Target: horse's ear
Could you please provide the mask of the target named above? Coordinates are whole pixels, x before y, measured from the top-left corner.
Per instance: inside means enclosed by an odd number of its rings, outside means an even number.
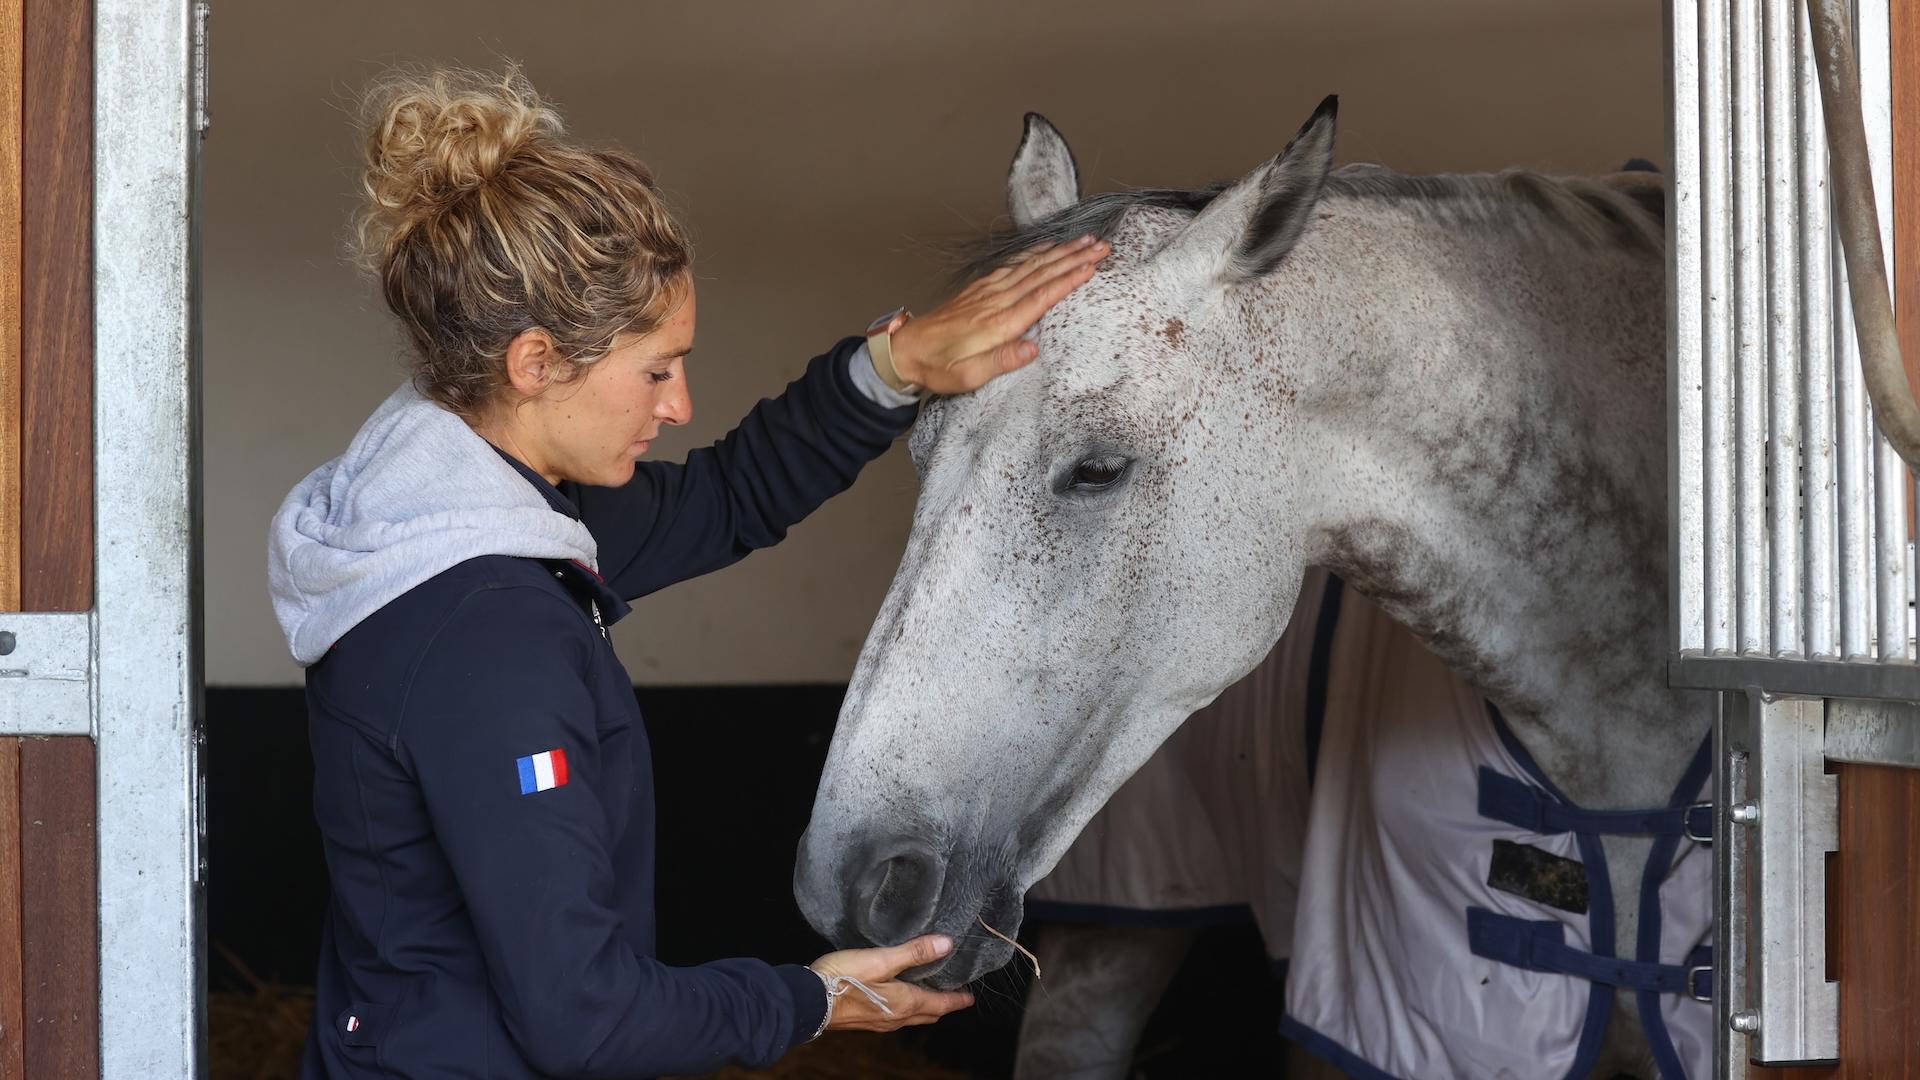
[[[1077,169],[1068,145],[1059,132],[1041,114],[1029,112],[1026,116],[1023,137],[1012,164],[1007,181],[1008,207],[1016,228],[1025,228],[1078,201],[1080,196]]]
[[[1332,162],[1338,97],[1328,96],[1278,156],[1268,161],[1221,194],[1165,246],[1159,257],[1200,267],[1207,280],[1229,285],[1261,277],[1273,270],[1297,242],[1311,219]]]

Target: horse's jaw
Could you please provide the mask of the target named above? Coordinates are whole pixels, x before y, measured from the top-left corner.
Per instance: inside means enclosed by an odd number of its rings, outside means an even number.
[[[929,718],[901,723],[907,708],[882,690],[889,681],[885,660],[849,694],[808,829],[801,839],[795,871],[795,895],[804,916],[837,948],[891,945],[926,932],[949,935],[957,946],[949,957],[906,976],[940,989],[963,985],[1009,963],[1027,889],[1051,871],[1102,804],[1202,701],[1164,703],[1155,708],[1071,714],[1040,700],[977,700],[965,711],[975,717],[1004,718],[988,725],[1004,733],[1017,722],[1029,737],[993,744],[983,733],[962,731],[963,717]],[[968,750],[940,744],[931,733],[923,745],[857,737],[859,733],[903,729],[953,732]],[[902,760],[906,755],[958,764],[903,781]]]

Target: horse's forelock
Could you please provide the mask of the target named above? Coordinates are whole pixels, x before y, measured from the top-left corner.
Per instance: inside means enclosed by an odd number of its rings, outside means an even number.
[[[962,251],[957,279],[967,280],[1009,264],[1030,248],[1047,243],[1061,243],[1087,234],[1110,240],[1129,212],[1141,208],[1157,208],[1194,216],[1229,186],[1225,182],[1197,189],[1147,188],[1094,194],[1030,225],[994,231]]]

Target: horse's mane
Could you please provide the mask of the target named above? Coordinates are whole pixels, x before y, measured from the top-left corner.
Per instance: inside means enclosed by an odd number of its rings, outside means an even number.
[[[1660,252],[1664,238],[1664,180],[1656,174],[1630,171],[1602,177],[1553,177],[1518,169],[1488,174],[1405,175],[1375,164],[1352,164],[1329,172],[1322,197],[1380,201],[1413,208],[1457,226],[1527,227],[1545,223],[1552,233],[1586,246],[1614,246]],[[1002,266],[1033,245],[1067,240],[1086,234],[1110,237],[1126,213],[1140,207],[1196,215],[1231,185],[1221,182],[1194,189],[1144,188],[1095,194],[1025,227],[995,231],[962,252],[962,280]]]

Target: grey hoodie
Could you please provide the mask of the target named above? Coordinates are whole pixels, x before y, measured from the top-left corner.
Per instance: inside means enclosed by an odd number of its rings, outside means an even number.
[[[551,508],[543,496],[459,417],[422,396],[409,384],[398,388],[366,421],[344,454],[317,468],[289,493],[272,520],[269,539],[269,579],[272,603],[294,659],[304,667],[317,661],[335,641],[397,597],[461,562],[486,555],[571,559],[596,567],[596,543],[584,524]]]
[[[294,659],[304,667],[316,662],[334,642],[389,602],[462,561],[487,555],[576,560],[597,569],[595,540],[582,523],[558,511],[465,422],[404,384],[367,419],[344,454],[319,467],[291,491],[273,518],[269,539],[269,585],[274,608]],[[889,388],[878,376],[864,342],[848,358],[845,369],[857,391],[883,408],[902,408],[918,399]]]

